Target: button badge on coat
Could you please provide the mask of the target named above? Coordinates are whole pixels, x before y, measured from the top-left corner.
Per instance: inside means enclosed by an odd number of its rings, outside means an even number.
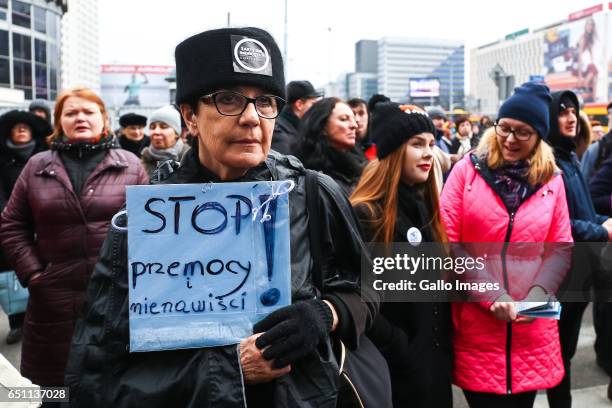
[[[422,235],[419,229],[415,227],[410,227],[412,228],[409,228],[406,234],[408,242],[414,246],[418,246],[422,241]]]

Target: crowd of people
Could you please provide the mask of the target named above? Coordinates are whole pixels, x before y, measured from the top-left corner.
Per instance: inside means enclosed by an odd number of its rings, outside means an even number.
[[[104,101],[89,88],[66,89],[56,99],[53,114],[42,101],[33,101],[29,111],[11,111],[0,116],[0,235],[2,274],[13,274],[30,295],[25,309],[10,313],[7,343],[22,342],[20,373],[38,386],[70,386],[70,407],[254,406],[303,407],[453,407],[452,383],[461,388],[470,407],[533,407],[537,390],[546,390],[550,408],[571,407],[571,365],[587,301],[563,301],[559,320],[519,316],[516,302],[553,295],[573,273],[589,276],[590,288],[612,291],[612,272],[600,258],[612,236],[612,134],[583,114],[577,96],[571,91],[551,93],[543,83],[528,82],[518,87],[494,115],[475,121],[469,114],[450,118],[443,110],[398,103],[382,95],[346,100],[320,94],[308,81],[285,82],[281,53],[271,34],[256,28],[229,28],[202,32],[181,42],[175,49],[177,83],[176,104],[162,107],[148,117],[130,112],[119,118],[120,129],[113,132]],[[253,334],[236,345],[192,349],[129,353],[127,236],[110,222],[126,225],[127,216],[115,217],[125,204],[127,185],[244,182],[289,179],[295,186],[289,193],[292,304],[275,311],[253,326]],[[493,300],[477,302],[388,302],[362,280],[362,257],[369,258],[367,243],[498,243],[504,245],[500,269],[491,272],[491,278],[503,284]],[[553,250],[533,250],[530,263],[512,272],[522,278],[520,286],[508,281],[506,257],[513,255],[513,243],[574,243],[592,243],[586,264],[576,248],[563,256]],[[597,363],[612,377],[612,309],[605,296],[594,301]],[[253,42],[267,58],[236,61],[240,53],[230,52],[238,39]],[[554,262],[553,275],[541,280],[537,272]],[[612,382],[607,395],[612,400]],[[612,124],[612,102],[608,107]]]

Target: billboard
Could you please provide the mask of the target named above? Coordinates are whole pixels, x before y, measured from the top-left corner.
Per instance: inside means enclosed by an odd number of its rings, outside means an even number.
[[[546,30],[543,39],[544,52],[543,65],[543,73],[545,77],[545,81],[552,91],[567,89],[573,90],[577,94],[586,102],[598,102],[608,99],[606,87],[608,73],[604,71],[605,39],[603,38],[605,31],[603,14],[595,14]]]
[[[423,78],[419,79],[410,79],[409,83],[410,93],[410,98],[421,98],[419,97],[428,98],[439,97],[440,93],[440,82],[438,78]]]
[[[155,107],[170,104],[170,96],[169,83],[165,79],[172,75],[173,66],[133,65],[101,65],[101,96],[108,107],[138,106]]]

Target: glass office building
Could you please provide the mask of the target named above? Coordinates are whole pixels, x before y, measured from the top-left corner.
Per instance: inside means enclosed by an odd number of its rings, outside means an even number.
[[[61,18],[67,7],[67,0],[0,0],[0,87],[23,90],[25,99],[29,100],[36,99],[55,100],[60,84],[60,62]]]

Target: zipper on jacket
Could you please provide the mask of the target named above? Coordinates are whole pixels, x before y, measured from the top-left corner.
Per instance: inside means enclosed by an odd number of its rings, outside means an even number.
[[[506,388],[507,394],[512,394],[511,355],[512,327],[512,322],[507,322],[506,345]],[[505,238],[504,244],[501,255],[502,259],[502,268],[504,283],[504,288],[508,291],[509,284],[507,271],[506,258],[507,251],[509,244],[513,227],[515,213],[510,211],[509,217],[510,215],[509,223]]]

